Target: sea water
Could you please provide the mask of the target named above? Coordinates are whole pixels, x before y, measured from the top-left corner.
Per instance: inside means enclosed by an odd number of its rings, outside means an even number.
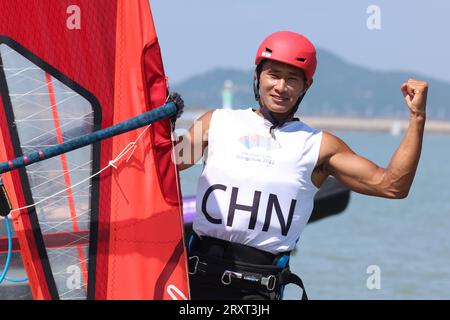
[[[362,195],[352,192],[349,205],[343,213],[308,225],[301,236],[297,249],[291,259],[291,269],[302,277],[310,299],[450,299],[450,135],[425,134],[421,159],[413,185],[407,198],[400,200],[394,200]],[[342,139],[357,153],[384,167],[388,165],[391,157],[400,143],[403,136],[386,133],[360,132],[333,132]],[[181,173],[181,183],[184,196],[195,194],[197,179],[201,171],[201,166],[197,165]],[[299,299],[301,295],[300,289],[293,285],[288,285],[285,292],[285,299]]]

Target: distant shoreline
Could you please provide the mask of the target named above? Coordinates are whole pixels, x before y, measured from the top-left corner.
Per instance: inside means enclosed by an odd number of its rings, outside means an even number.
[[[303,122],[314,128],[329,130],[357,131],[376,132],[387,132],[395,135],[406,131],[409,123],[409,119],[370,118],[358,117],[337,117],[307,116],[302,116],[301,118]],[[450,121],[430,120],[426,120],[425,131],[427,133],[435,133],[450,134]],[[203,110],[195,109],[185,113],[177,122],[177,126],[183,128],[187,128],[191,126],[194,120],[208,110]]]
[[[409,119],[398,119],[376,118],[361,118],[339,117],[308,117],[306,116],[301,118],[303,121],[312,127],[328,130],[364,131],[368,131],[389,132],[393,134],[397,134],[401,132],[405,132],[407,130],[409,123]],[[439,133],[450,134],[450,121],[427,120],[425,126],[425,133]]]

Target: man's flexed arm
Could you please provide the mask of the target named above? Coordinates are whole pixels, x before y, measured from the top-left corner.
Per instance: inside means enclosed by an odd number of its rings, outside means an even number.
[[[389,198],[405,198],[408,194],[413,181],[420,157],[426,116],[426,102],[428,86],[426,82],[410,80],[406,83],[402,84],[401,89],[407,105],[410,110],[410,121],[408,129],[401,143],[393,155],[387,168],[381,168],[369,160],[356,154],[340,139],[324,131],[323,142],[325,158],[322,166],[331,174],[354,191],[365,194]]]
[[[402,84],[401,89],[406,103],[410,111],[410,119],[408,128],[402,141],[399,147],[394,154],[388,167],[392,173],[397,179],[393,182],[396,188],[400,190],[402,195],[406,197],[412,184],[419,161],[422,145],[426,116],[426,104],[428,88],[428,83],[411,79],[406,83]]]

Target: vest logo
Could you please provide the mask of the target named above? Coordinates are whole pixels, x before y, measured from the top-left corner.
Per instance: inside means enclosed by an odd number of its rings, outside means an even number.
[[[248,149],[251,149],[257,147],[261,147],[269,151],[272,150],[280,149],[281,145],[275,140],[270,136],[264,136],[256,134],[252,134],[252,135],[243,136],[239,138],[239,142],[243,145]]]
[[[260,191],[254,191],[253,201],[251,205],[241,204],[236,203],[239,191],[238,187],[232,187],[231,198],[230,198],[228,214],[226,224],[227,227],[232,227],[235,216],[236,210],[247,211],[250,215],[248,229],[255,230],[262,192]],[[265,220],[262,231],[266,232],[269,230],[274,210],[280,225],[282,235],[286,237],[291,226],[296,204],[296,199],[291,200],[287,221],[286,222],[277,195],[271,193],[269,196],[265,213]],[[227,190],[227,186],[220,184],[214,184],[207,189],[202,199],[201,209],[207,220],[213,224],[223,224],[222,219],[218,219],[211,216],[207,211],[207,202],[209,197],[214,191],[218,192]]]

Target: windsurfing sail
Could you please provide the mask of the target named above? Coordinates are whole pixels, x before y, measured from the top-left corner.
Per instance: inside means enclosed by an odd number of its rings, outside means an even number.
[[[189,295],[178,172],[171,158],[173,149],[169,119],[148,126],[3,174],[2,178],[14,210],[11,215],[34,299],[187,299]],[[13,2],[0,1],[0,162],[5,161],[106,128],[165,104],[168,91],[159,46],[148,0],[18,0]]]

